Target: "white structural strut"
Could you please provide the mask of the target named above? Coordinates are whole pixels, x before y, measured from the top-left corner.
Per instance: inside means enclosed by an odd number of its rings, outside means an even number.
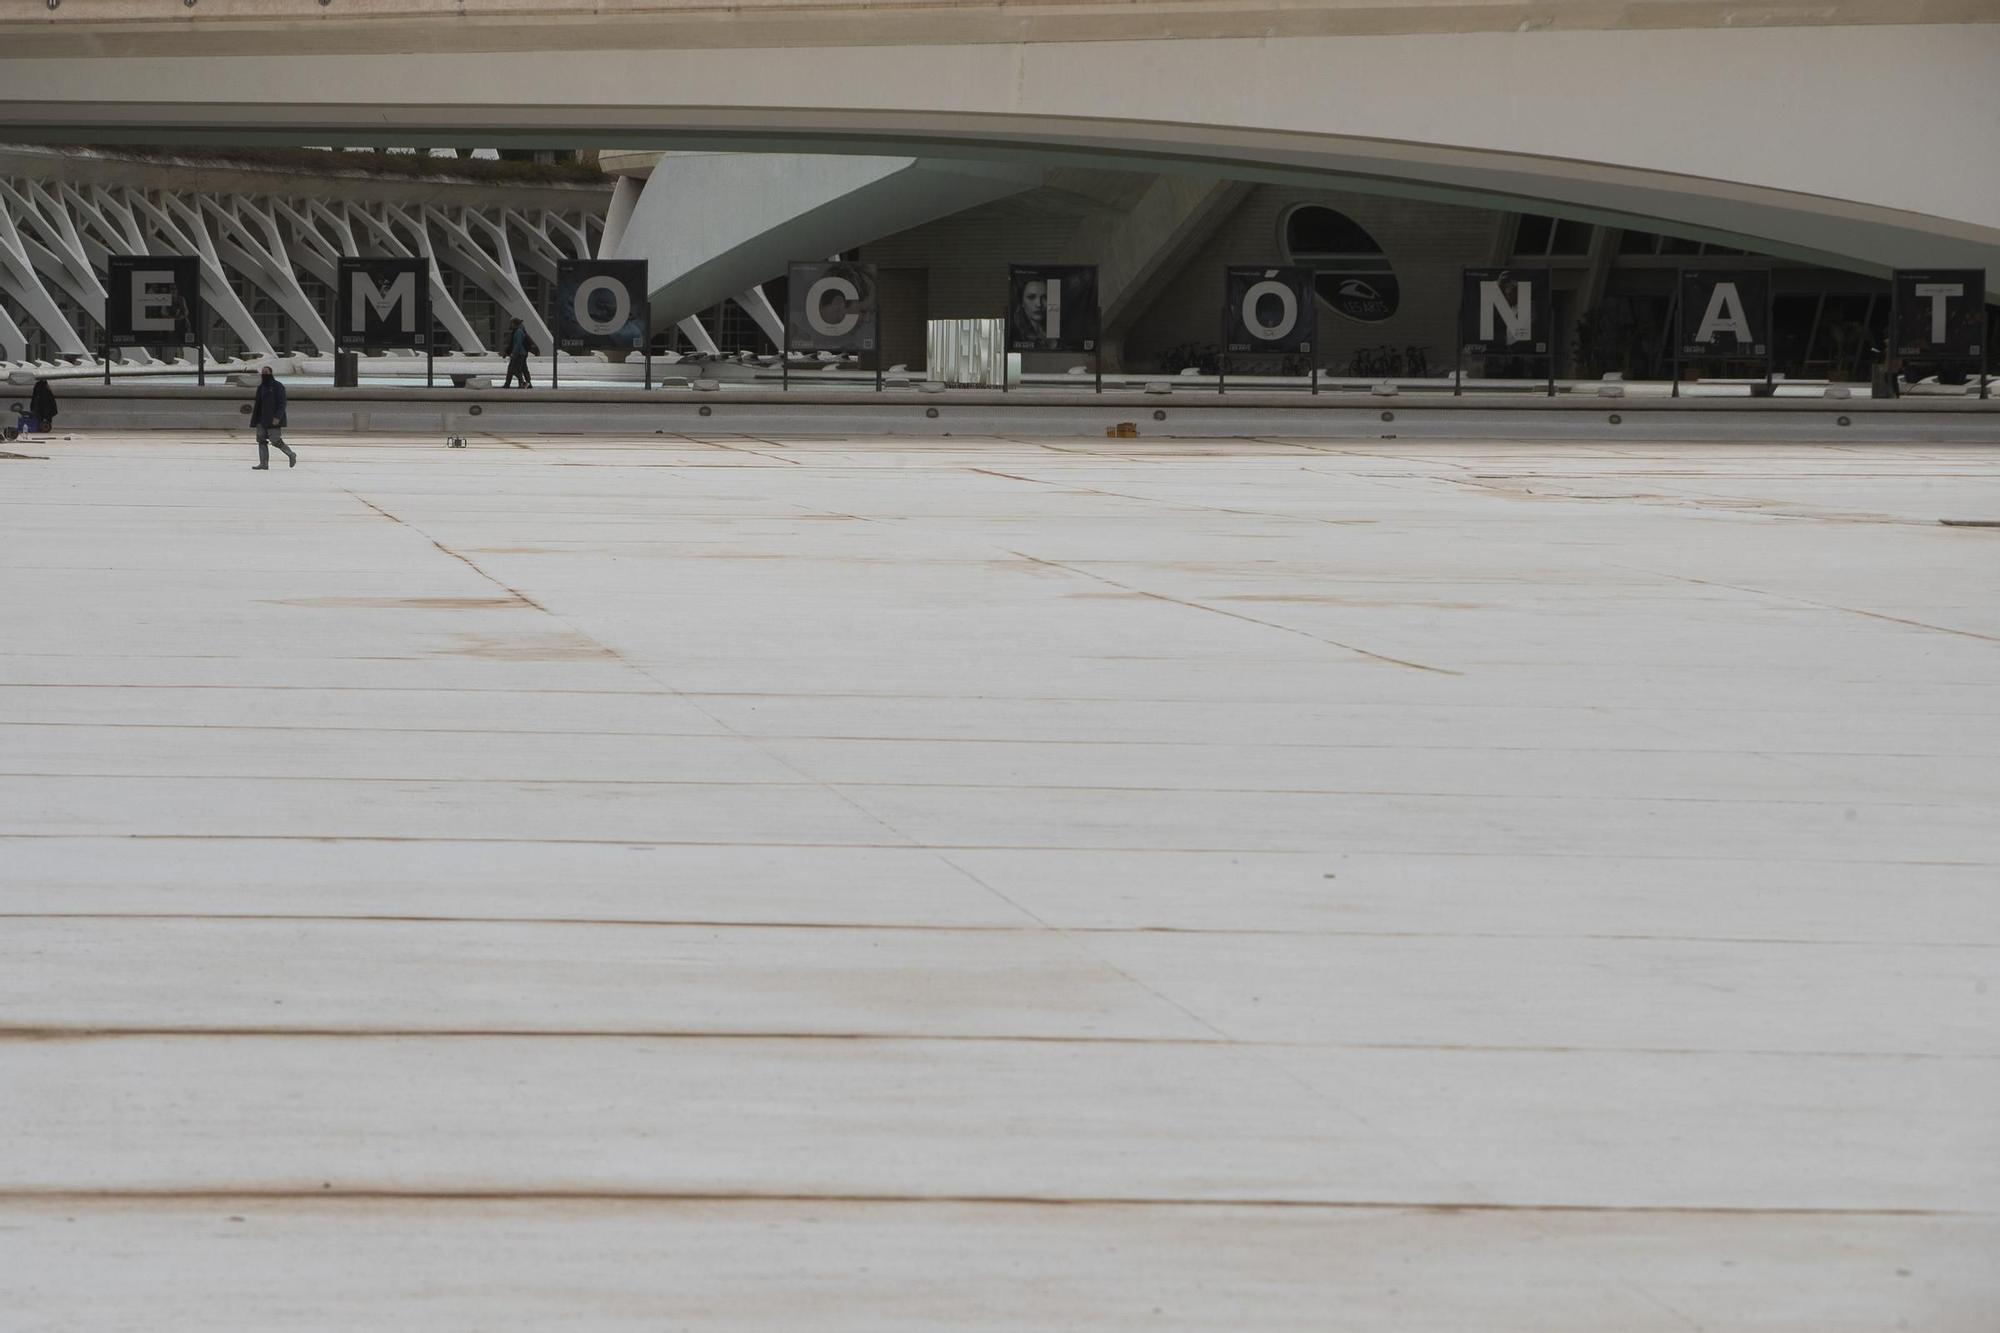
[[[525,324],[544,347],[554,345],[543,317],[522,284],[525,271],[553,279],[556,259],[590,256],[603,220],[593,208],[567,212],[497,204],[481,207],[107,185],[25,175],[0,175],[0,347],[0,359],[21,360],[28,355],[29,331],[7,308],[14,305],[61,356],[93,356],[105,299],[103,276],[111,255],[180,254],[199,257],[205,303],[251,354],[269,356],[275,351],[244,293],[262,293],[283,310],[314,353],[334,351],[334,333],[301,282],[302,275],[332,287],[341,256],[420,256],[430,260],[433,309],[461,353],[488,350],[443,279],[440,263],[462,273],[478,291]],[[150,360],[139,349],[122,349],[125,359]]]
[[[380,142],[386,131],[426,139],[965,155],[1176,166],[1245,178],[1311,179],[1467,201],[1527,203],[1621,226],[1648,221],[1773,252],[1875,272],[1898,266],[1981,265],[2000,281],[2000,173],[1980,169],[1980,150],[1906,152],[1894,126],[1932,127],[1943,144],[1986,145],[2000,132],[2000,29],[1990,0],[1946,0],[1920,7],[1865,0],[1760,5],[1549,3],[1533,7],[1431,3],[1215,6],[1081,3],[1055,15],[961,2],[925,18],[854,4],[811,5],[778,21],[749,14],[673,14],[665,4],[465,4],[452,22],[421,0],[386,20],[239,0],[199,7],[185,23],[131,22],[145,6],[79,0],[0,30],[0,120],[38,137],[242,135],[244,106],[259,107],[259,133],[272,140]]]
[[[669,154],[653,169],[620,235],[615,257],[649,261],[655,319],[676,318],[733,297],[779,342],[783,326],[756,285],[782,275],[789,260],[848,249],[953,212],[1031,188],[1044,180],[1044,170],[959,162],[926,162],[900,157],[771,154]]]

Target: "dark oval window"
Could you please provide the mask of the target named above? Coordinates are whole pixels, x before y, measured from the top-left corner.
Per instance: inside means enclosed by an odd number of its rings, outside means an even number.
[[[1344,213],[1321,205],[1307,204],[1295,207],[1284,219],[1284,247],[1288,261],[1315,270],[1315,285],[1321,299],[1340,315],[1364,323],[1378,323],[1394,317],[1400,303],[1400,285],[1380,244],[1367,230]]]
[[[1286,222],[1286,248],[1293,257],[1376,255],[1382,254],[1381,246],[1366,230],[1348,216],[1333,209],[1317,205],[1304,205],[1293,209]]]

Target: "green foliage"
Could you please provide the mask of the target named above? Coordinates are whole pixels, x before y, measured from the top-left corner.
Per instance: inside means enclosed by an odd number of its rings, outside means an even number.
[[[427,150],[412,154],[403,153],[335,151],[298,147],[230,147],[105,144],[79,146],[95,153],[152,162],[182,162],[197,165],[311,173],[317,175],[350,172],[363,175],[516,184],[604,184],[609,181],[595,162],[570,159],[548,162],[517,159],[490,160],[461,157],[455,160],[428,156]]]

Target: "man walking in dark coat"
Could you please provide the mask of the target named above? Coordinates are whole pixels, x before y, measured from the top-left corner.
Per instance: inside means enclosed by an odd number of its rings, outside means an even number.
[[[286,423],[286,390],[268,365],[262,368],[251,415],[251,424],[255,427],[260,461],[252,470],[268,470],[269,446],[274,445],[287,456],[290,466],[296,466],[297,456],[283,441],[281,431]]]
[[[520,387],[531,387],[528,361],[530,341],[521,319],[515,318],[511,323],[508,339],[509,362],[503,388],[514,387],[517,375]]]

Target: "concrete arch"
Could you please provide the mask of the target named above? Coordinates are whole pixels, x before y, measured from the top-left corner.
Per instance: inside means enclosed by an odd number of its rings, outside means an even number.
[[[1174,31],[1173,17],[1152,4],[1106,24],[1107,40],[925,40],[919,24],[895,44],[843,45],[808,16],[778,45],[728,45],[750,27],[716,21],[690,46],[687,27],[583,21],[526,28],[461,23],[436,29],[353,21],[303,55],[285,35],[302,24],[93,32],[47,24],[7,42],[0,63],[0,116],[36,136],[244,137],[242,106],[256,105],[264,138],[379,141],[392,130],[432,139],[972,156],[1175,166],[1254,179],[1331,179],[1382,191],[1546,205],[1607,222],[1668,222],[1765,250],[1877,271],[1904,265],[1985,265],[2000,295],[2000,175],[1985,167],[2000,132],[2000,24],[1989,22],[1845,23],[1797,26],[1247,35],[1281,30],[1246,10],[1213,36],[1131,39],[1127,34]],[[1929,151],[1893,151],[1898,125]]]

